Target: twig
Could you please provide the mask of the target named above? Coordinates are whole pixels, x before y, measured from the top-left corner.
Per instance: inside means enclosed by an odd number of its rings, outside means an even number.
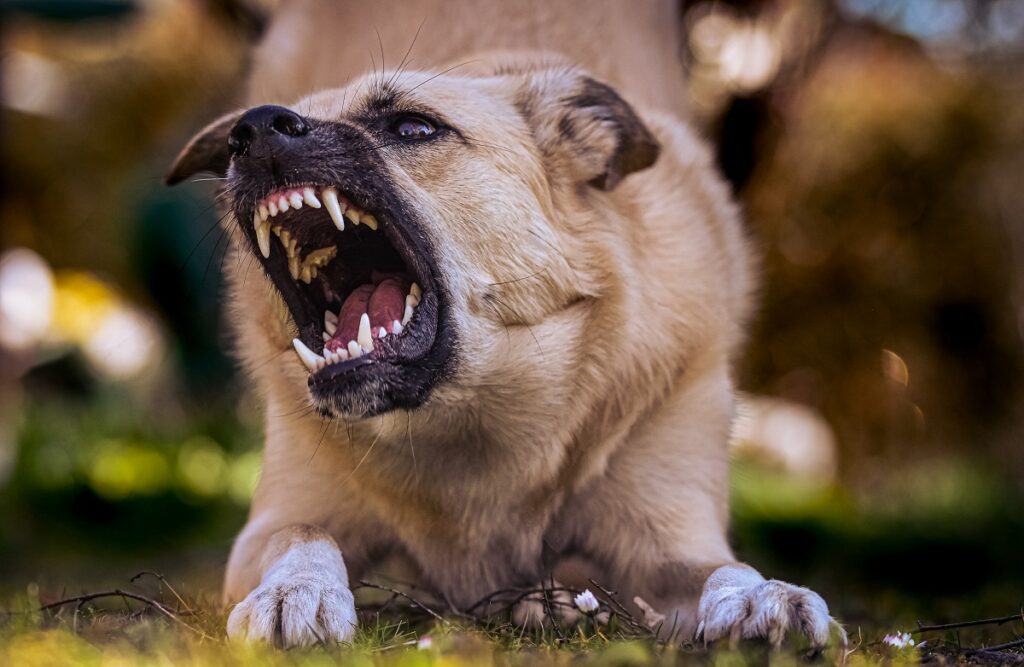
[[[541,586],[545,613],[547,614],[551,621],[552,626],[559,639],[564,642],[566,638],[558,621],[555,615],[548,592],[548,588]],[[550,581],[552,590],[554,587],[554,583],[553,578]]]
[[[1001,625],[1009,622],[1018,621],[1024,622],[1024,612],[1018,612],[1017,614],[993,618],[941,624],[923,625],[918,621],[918,628],[910,634],[916,634],[926,632],[960,628],[992,624]]]
[[[143,576],[150,576],[158,579],[174,596],[189,615],[195,615],[195,611],[191,607],[167,580],[162,574],[152,571],[141,571],[130,579],[130,583],[134,583]]]
[[[998,651],[1002,651],[1008,649],[1020,647],[1024,647],[1024,639],[1019,639],[1017,640],[992,646],[975,649],[971,649],[970,653],[989,651],[993,652]]]
[[[442,616],[428,607],[424,605],[409,595],[399,590],[365,581],[360,579],[359,584],[361,586],[389,592],[396,596],[400,596],[408,600],[413,606],[421,609],[442,623],[447,623],[446,619]]]
[[[621,618],[636,631],[651,637],[660,642],[662,642],[655,631],[638,621],[618,600],[615,593],[611,591],[592,579],[587,580],[600,591],[608,600],[613,609],[617,614]]]
[[[206,639],[214,639],[201,630],[183,621],[172,611],[159,602],[142,595],[118,589],[66,598],[40,606],[39,610],[43,611],[64,606],[68,604],[77,603],[80,609],[82,604],[98,599],[108,597],[118,597],[132,599],[152,607],[168,618]]]

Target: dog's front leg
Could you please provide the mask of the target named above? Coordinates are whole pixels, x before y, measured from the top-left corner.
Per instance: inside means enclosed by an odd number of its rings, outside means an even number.
[[[617,588],[642,599],[637,611],[649,606],[651,623],[663,635],[678,640],[765,639],[777,645],[790,630],[806,635],[816,648],[826,645],[833,622],[823,599],[811,590],[776,580],[767,580],[751,567],[736,561],[727,539],[729,481],[727,442],[732,412],[732,391],[725,363],[699,374],[693,369],[688,384],[668,400],[659,414],[646,419],[631,441],[608,462],[605,474],[571,500],[560,523],[554,527],[554,534],[568,533],[580,552],[593,555],[595,562],[606,564],[605,579]]]
[[[353,595],[349,587],[348,576],[341,552],[333,538],[320,528],[303,524],[295,524],[277,530],[266,541],[258,560],[259,583],[232,611],[227,622],[227,632],[231,639],[264,641],[286,648],[324,642],[339,642],[351,639],[357,624]]]

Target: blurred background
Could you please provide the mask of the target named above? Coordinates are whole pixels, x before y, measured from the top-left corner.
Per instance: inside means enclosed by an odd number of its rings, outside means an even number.
[[[1014,613],[1024,600],[1024,59],[1024,0],[790,0],[682,1],[691,97],[689,113],[715,148],[763,258],[761,305],[738,374],[745,394],[734,444],[734,539],[739,555],[774,575],[815,586],[849,624]],[[0,189],[0,595],[17,594],[31,582],[59,595],[122,582],[140,570],[158,570],[193,591],[216,590],[231,539],[240,527],[259,471],[260,416],[249,387],[224,352],[220,297],[225,248],[210,181],[165,190],[160,175],[189,135],[241,99],[248,49],[258,37],[269,2],[231,0],[6,0],[0,2],[2,177]]]

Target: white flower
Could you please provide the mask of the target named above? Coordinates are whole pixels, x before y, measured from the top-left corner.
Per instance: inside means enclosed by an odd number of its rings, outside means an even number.
[[[902,649],[915,646],[915,642],[912,638],[909,632],[902,632],[897,631],[894,635],[887,635],[882,639],[883,643],[896,648]]]
[[[430,650],[433,646],[433,641],[430,635],[423,635],[418,639],[417,644],[417,649],[422,650]]]
[[[591,591],[588,589],[576,596],[575,596],[574,600],[576,607],[585,614],[591,614],[597,611],[599,607],[598,601]]]

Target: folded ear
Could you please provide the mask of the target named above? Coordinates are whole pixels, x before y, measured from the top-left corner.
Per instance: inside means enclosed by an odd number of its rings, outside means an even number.
[[[221,176],[225,175],[230,161],[228,146],[228,133],[245,110],[236,110],[219,118],[204,128],[192,138],[175,159],[166,175],[164,180],[167,185],[174,185],[197,173],[208,172]]]
[[[609,86],[571,69],[557,68],[531,74],[517,101],[545,158],[556,163],[554,167],[568,169],[572,178],[606,191],[614,189],[627,175],[654,165],[660,151],[659,144],[628,103]]]

